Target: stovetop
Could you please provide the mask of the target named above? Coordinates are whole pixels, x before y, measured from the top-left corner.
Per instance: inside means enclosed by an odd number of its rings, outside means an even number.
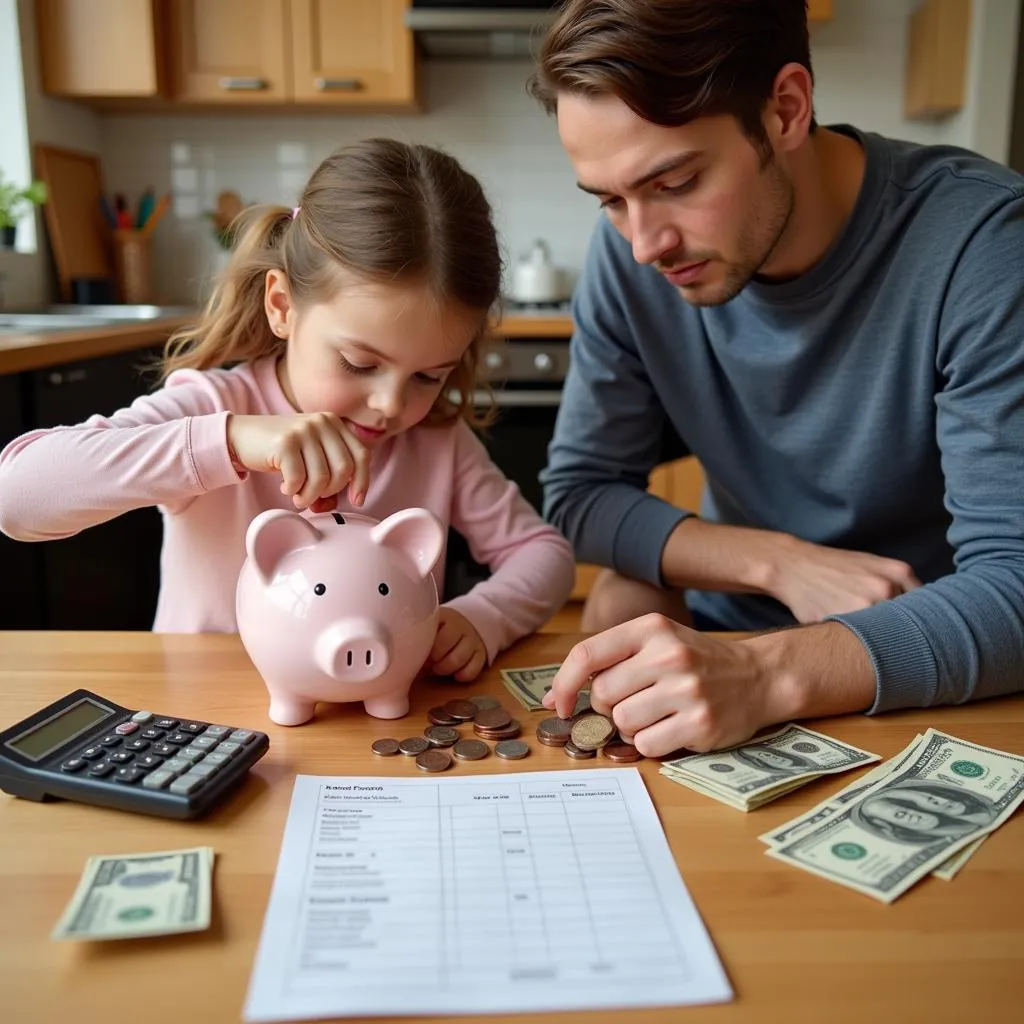
[[[559,315],[570,315],[571,305],[569,300],[564,300],[549,302],[526,303],[511,299],[504,299],[502,303],[502,310],[506,315],[544,317]]]

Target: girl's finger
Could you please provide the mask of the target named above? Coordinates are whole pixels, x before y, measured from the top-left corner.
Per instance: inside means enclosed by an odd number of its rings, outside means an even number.
[[[325,495],[327,482],[330,478],[330,469],[319,439],[315,434],[302,441],[302,454],[305,471],[305,477],[301,488],[294,498],[297,508],[306,508],[317,498]]]
[[[369,473],[370,453],[366,446],[347,429],[339,419],[338,424],[339,432],[353,460],[353,469],[351,478],[348,482],[350,499],[354,505],[361,505],[366,495],[369,485]]]
[[[458,681],[463,682],[469,682],[473,680],[478,676],[485,666],[486,662],[486,654],[484,650],[479,647],[477,647],[468,663],[454,674],[454,678]]]
[[[434,674],[442,676],[449,676],[454,674],[465,667],[470,661],[474,651],[474,646],[472,640],[463,634],[454,648],[432,668]]]

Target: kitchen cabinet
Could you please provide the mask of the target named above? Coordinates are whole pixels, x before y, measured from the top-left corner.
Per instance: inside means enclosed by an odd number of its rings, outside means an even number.
[[[961,110],[965,101],[967,64],[971,30],[971,0],[926,0],[910,15],[907,38],[907,58],[904,88],[904,114],[906,118],[927,120],[941,118]]]
[[[159,8],[155,0],[36,0],[37,28],[43,89],[50,95],[76,98],[157,97],[164,87],[164,61],[157,45]]]
[[[816,22],[822,22],[831,20],[834,14],[834,0],[808,0],[807,8],[809,21],[813,23]]]
[[[416,109],[416,57],[412,33],[404,26],[404,15],[412,0],[38,0],[37,29],[46,92],[108,106],[117,101],[154,110],[203,107],[256,107],[263,109],[305,107]]]
[[[62,630],[147,630],[152,627],[159,588],[162,523],[157,509],[151,507],[137,509],[66,539],[22,544],[0,536],[0,557],[5,583],[0,601],[0,628],[36,628]],[[158,350],[139,350],[0,377],[0,445],[27,430],[83,421],[96,412],[109,414],[129,404],[151,385],[139,370]]]

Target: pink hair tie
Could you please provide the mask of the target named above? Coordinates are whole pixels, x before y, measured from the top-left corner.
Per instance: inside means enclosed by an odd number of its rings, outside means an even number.
[[[297,206],[292,209],[292,219],[294,220],[297,218],[301,208],[300,206]]]

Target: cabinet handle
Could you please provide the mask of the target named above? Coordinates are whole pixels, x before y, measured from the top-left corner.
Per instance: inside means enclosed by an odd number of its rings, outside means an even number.
[[[53,386],[61,386],[64,384],[78,383],[86,379],[88,373],[83,369],[76,369],[65,372],[57,371],[51,372],[48,376],[48,382]]]
[[[364,86],[362,80],[357,78],[332,78],[318,77],[314,79],[315,88],[320,92],[333,91],[360,91]]]
[[[268,84],[265,79],[256,77],[244,77],[224,76],[219,79],[219,83],[220,88],[228,91],[259,91],[267,88]]]

